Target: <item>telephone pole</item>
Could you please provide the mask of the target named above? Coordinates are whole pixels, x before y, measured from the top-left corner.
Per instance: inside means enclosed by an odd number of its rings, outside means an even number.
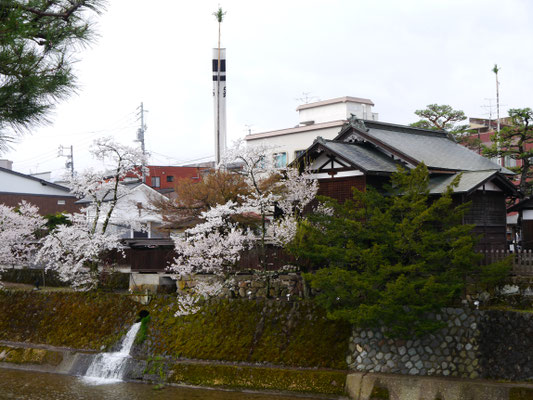
[[[73,147],[71,144],[70,149],[70,154],[63,154],[63,150],[65,149],[69,149],[70,148],[65,146],[60,145],[58,149],[58,157],[67,157],[67,162],[65,163],[65,167],[71,170],[71,177],[74,178],[74,171],[73,152]]]
[[[144,184],[146,179],[144,167],[146,155],[145,144],[145,132],[147,128],[144,121],[144,113],[149,111],[144,109],[143,102],[142,101],[137,110],[139,110],[138,117],[140,121],[140,126],[137,131],[137,141],[141,143],[141,148],[143,156],[142,164],[141,165],[142,181]]]
[[[500,69],[498,68],[497,64],[495,64],[493,69],[491,70],[494,72],[496,80],[496,101],[497,123],[497,131],[498,137],[499,139],[500,129],[500,114],[499,93],[499,86],[498,73]],[[498,157],[498,162],[500,166],[503,166],[503,161],[502,157]],[[499,141],[498,141],[497,145],[498,149],[498,151],[500,146]]]
[[[492,71],[495,73],[496,81],[496,101],[497,121],[497,132],[500,133],[500,113],[499,94],[499,86],[498,73],[500,69],[498,67],[496,63]]]

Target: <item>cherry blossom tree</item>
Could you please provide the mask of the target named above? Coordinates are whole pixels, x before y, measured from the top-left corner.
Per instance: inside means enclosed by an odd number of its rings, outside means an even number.
[[[47,235],[44,239],[37,259],[47,264],[47,269],[52,269],[58,272],[61,279],[69,282],[74,287],[80,289],[91,289],[97,284],[99,271],[101,267],[100,258],[103,252],[114,249],[120,249],[120,237],[118,233],[109,230],[110,224],[131,227],[134,221],[118,221],[114,214],[118,201],[123,197],[129,194],[129,187],[121,183],[126,176],[136,175],[140,176],[139,165],[143,165],[143,156],[141,150],[116,143],[110,138],[97,139],[91,149],[91,154],[107,168],[101,171],[88,170],[70,179],[69,185],[73,193],[89,204],[81,213],[76,213],[68,217],[72,222],[71,226],[61,225]],[[133,228],[139,229],[138,225]]]
[[[183,235],[173,237],[177,255],[169,270],[176,273],[179,278],[196,274],[208,273],[219,277],[221,281],[227,284],[231,281],[232,269],[239,260],[243,251],[256,247],[259,249],[261,269],[267,280],[265,248],[267,244],[284,246],[294,238],[298,221],[305,207],[316,195],[318,187],[317,181],[307,173],[301,174],[295,169],[290,168],[285,171],[275,168],[273,157],[274,148],[263,145],[246,148],[242,142],[238,143],[226,153],[220,167],[243,176],[248,188],[237,203],[231,200],[224,204],[219,204],[200,214],[201,223],[185,231]],[[196,308],[194,300],[218,293],[211,285],[204,283],[195,288],[196,297],[184,296],[180,299],[182,308],[193,312]],[[283,216],[277,220],[273,219],[275,206],[282,210]],[[248,223],[242,223],[244,216]]]
[[[38,241],[36,237],[36,233],[44,228],[45,219],[38,214],[38,208],[22,200],[18,207],[13,208],[0,203],[0,272],[9,265],[14,266],[31,262],[38,245]]]

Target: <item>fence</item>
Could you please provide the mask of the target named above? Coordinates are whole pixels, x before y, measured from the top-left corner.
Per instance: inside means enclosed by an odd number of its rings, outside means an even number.
[[[524,250],[513,252],[506,250],[483,250],[479,252],[485,256],[481,263],[485,265],[495,262],[500,261],[510,256],[512,260],[512,273],[515,275],[533,275],[533,250]]]

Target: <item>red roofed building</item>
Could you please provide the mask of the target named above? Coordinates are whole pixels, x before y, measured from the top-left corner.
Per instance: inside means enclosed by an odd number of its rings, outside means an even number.
[[[157,190],[168,189],[173,189],[176,182],[181,179],[190,179],[200,181],[201,177],[201,172],[205,168],[195,167],[171,166],[158,166],[148,165],[149,174],[146,177],[146,184],[151,187]]]

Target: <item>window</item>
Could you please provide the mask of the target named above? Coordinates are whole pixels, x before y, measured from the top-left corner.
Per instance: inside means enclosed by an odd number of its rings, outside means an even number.
[[[305,153],[307,151],[305,150],[296,150],[295,153],[295,158],[298,158],[300,155]]]
[[[283,153],[276,153],[273,155],[274,159],[274,166],[277,168],[283,168],[287,166],[287,153],[285,152],[281,152]]]
[[[151,177],[151,181],[152,185],[151,185],[152,187],[159,188],[160,186],[160,177]]]
[[[134,229],[133,234],[133,238],[148,238],[148,231],[135,231]]]
[[[172,182],[174,181],[174,177],[172,176],[167,176],[166,179],[167,182]]]
[[[504,166],[509,167],[515,167],[516,165],[516,159],[513,158],[509,156],[505,156],[504,159]]]
[[[57,203],[59,205],[65,205],[66,203],[66,201],[64,200],[58,200]]]

